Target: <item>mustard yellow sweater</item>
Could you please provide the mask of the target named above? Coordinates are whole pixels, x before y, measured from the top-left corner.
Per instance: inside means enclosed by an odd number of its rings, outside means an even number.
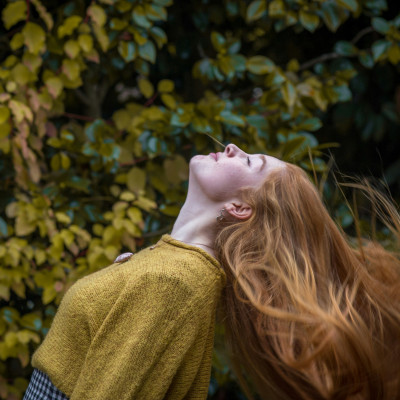
[[[225,281],[225,275],[217,261],[202,249],[180,242],[165,234],[155,247],[145,249],[131,257],[128,261],[110,266],[77,281],[68,291],[64,297],[45,340],[33,355],[32,365],[47,374],[55,385],[72,400],[193,399],[206,399],[210,377],[216,307]]]

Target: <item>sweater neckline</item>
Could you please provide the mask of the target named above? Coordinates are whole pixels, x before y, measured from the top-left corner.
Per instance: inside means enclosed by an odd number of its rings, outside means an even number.
[[[183,248],[189,250],[195,251],[199,253],[215,266],[219,268],[221,268],[219,261],[203,249],[197,246],[191,245],[173,238],[170,234],[164,234],[160,239],[166,243],[167,243],[177,247]]]

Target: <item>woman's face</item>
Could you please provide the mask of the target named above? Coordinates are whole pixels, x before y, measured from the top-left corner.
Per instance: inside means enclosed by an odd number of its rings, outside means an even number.
[[[270,172],[275,169],[280,169],[285,167],[285,163],[273,157],[261,154],[248,154],[243,151],[234,144],[229,144],[223,153],[211,153],[208,155],[199,155],[192,158],[190,162],[190,183],[194,183],[198,185],[202,191],[210,199],[216,201],[227,201],[237,196],[240,190],[245,187],[249,187],[256,188],[260,187]]]

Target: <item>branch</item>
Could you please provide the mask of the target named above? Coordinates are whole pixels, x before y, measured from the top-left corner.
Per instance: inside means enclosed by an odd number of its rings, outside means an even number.
[[[304,63],[300,66],[299,70],[302,70],[307,69],[320,62],[324,62],[325,61],[342,57],[343,56],[337,53],[334,52],[330,53],[324,54],[315,58]],[[363,29],[350,41],[354,46],[361,38],[370,33],[375,31],[372,27],[367,27]],[[355,57],[355,55],[351,55],[353,56],[347,56],[350,57]]]
[[[158,92],[157,92],[148,100],[147,101],[144,105],[144,107],[147,107],[154,103],[155,100],[158,96]]]
[[[355,45],[362,37],[370,33],[374,32],[374,29],[371,27],[367,27],[362,30],[352,39],[351,43]]]
[[[333,53],[335,52],[331,53],[324,54],[320,56],[310,60],[306,62],[300,66],[299,70],[302,70],[307,69],[316,64],[320,62],[321,62],[342,57],[342,56],[337,53]]]

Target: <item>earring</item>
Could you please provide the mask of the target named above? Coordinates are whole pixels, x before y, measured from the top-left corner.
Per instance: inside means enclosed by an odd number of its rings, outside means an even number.
[[[224,208],[220,210],[220,213],[216,218],[217,221],[220,222],[224,219],[224,217],[223,213],[225,212],[225,208]]]

